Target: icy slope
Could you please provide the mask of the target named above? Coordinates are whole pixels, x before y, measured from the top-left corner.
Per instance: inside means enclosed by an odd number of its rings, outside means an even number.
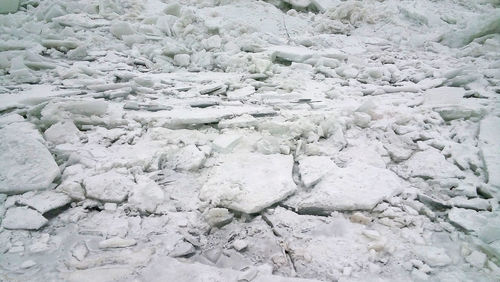
[[[95,1],[25,0],[0,2],[0,264],[0,281],[73,281],[497,281],[500,277],[499,181],[500,148],[499,136],[500,46],[498,1],[422,1],[254,0],[169,1],[103,0]]]

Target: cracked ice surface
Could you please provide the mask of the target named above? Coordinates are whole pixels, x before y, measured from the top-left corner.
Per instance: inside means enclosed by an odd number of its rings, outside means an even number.
[[[500,277],[500,231],[499,225],[500,151],[499,134],[500,46],[498,1],[399,1],[275,0],[271,1],[117,0],[8,0],[0,1],[0,281],[207,281],[498,281]]]

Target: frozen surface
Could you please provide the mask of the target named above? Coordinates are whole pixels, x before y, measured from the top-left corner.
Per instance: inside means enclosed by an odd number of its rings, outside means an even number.
[[[498,1],[410,0],[359,1],[319,0],[182,0],[18,1],[0,0],[0,281],[362,281],[500,281],[500,175],[499,156],[500,30]]]
[[[276,154],[270,155],[265,155],[253,153],[246,153],[236,154],[223,156],[218,160],[220,164],[216,165],[209,174],[209,178],[200,191],[200,199],[209,202],[213,205],[218,205],[249,214],[258,212],[271,205],[282,200],[293,193],[296,189],[296,186],[292,179],[293,157]]]
[[[20,124],[12,124],[0,129],[0,192],[10,194],[16,194],[28,191],[48,189],[52,182],[60,173],[59,168],[50,152],[43,143],[39,132],[28,127],[24,130],[26,124],[22,123]]]
[[[398,176],[389,170],[375,167],[361,163],[356,162],[343,168],[334,168],[308,193],[304,195],[298,195],[297,199],[293,198],[291,200],[293,207],[301,210],[322,213],[327,213],[332,211],[353,210],[371,210],[381,201],[389,198],[402,191],[403,185]]]

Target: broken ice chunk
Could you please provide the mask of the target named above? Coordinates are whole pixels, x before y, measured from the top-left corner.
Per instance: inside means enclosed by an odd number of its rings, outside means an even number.
[[[483,268],[487,260],[487,256],[483,253],[478,251],[473,251],[470,255],[465,258],[465,260],[473,266],[481,269]]]
[[[38,212],[34,210],[27,207],[13,207],[8,209],[2,222],[4,228],[9,229],[38,230],[49,221]]]
[[[429,89],[425,92],[424,105],[430,107],[439,113],[444,120],[451,120],[463,118],[479,117],[484,114],[482,108],[468,101],[466,104],[466,100],[463,97],[465,93],[465,89],[456,87],[441,87]]]
[[[472,210],[468,209],[456,208],[452,208],[448,214],[448,218],[450,222],[468,231],[479,231],[482,227],[488,223],[488,218],[482,213]]]
[[[388,169],[380,168],[369,165],[359,162],[354,162],[344,168],[337,168],[332,170],[312,189],[311,193],[298,194],[289,200],[288,204],[296,208],[300,211],[327,214],[333,211],[346,210],[371,210],[380,202],[393,196],[402,190],[403,185],[398,176]]]
[[[48,128],[44,133],[46,140],[52,142],[53,144],[74,143],[78,142],[80,139],[80,132],[71,120],[66,120],[57,123]]]
[[[52,182],[60,173],[58,166],[50,153],[37,137],[39,135],[38,131],[27,127],[26,130],[19,130],[21,123],[15,123],[0,129],[0,193],[16,194],[28,191],[47,189]]]
[[[164,199],[164,193],[160,186],[153,181],[146,177],[141,177],[137,180],[138,184],[134,186],[129,197],[128,202],[133,205],[138,209],[143,212],[155,213],[156,209],[159,204],[163,203]]]
[[[47,212],[64,206],[68,204],[72,201],[70,197],[65,194],[52,191],[43,191],[43,192],[33,195],[26,196],[26,194],[20,197],[20,198],[17,202],[20,204],[28,206],[36,210],[42,214]]]
[[[116,37],[120,39],[122,39],[122,37],[126,35],[130,35],[134,34],[134,30],[132,28],[129,23],[121,21],[113,21],[110,27],[110,32]]]
[[[231,152],[233,148],[237,145],[242,136],[241,135],[233,134],[222,134],[217,137],[213,142],[213,147],[215,151],[223,153],[227,153]]]
[[[435,179],[444,178],[463,178],[463,173],[453,164],[447,161],[443,155],[437,149],[431,148],[424,151],[418,152],[414,154],[411,158],[403,163],[404,173],[404,177],[418,177],[426,179],[429,178]]]
[[[206,159],[205,153],[198,149],[198,147],[194,145],[187,145],[179,150],[175,155],[171,163],[174,169],[181,170],[196,170],[200,168],[204,163]]]
[[[0,4],[0,14],[14,13],[18,11],[20,1],[18,0],[3,0]]]
[[[102,174],[95,175],[85,179],[83,184],[85,188],[87,197],[106,202],[113,202],[118,203],[122,202],[126,199],[129,192],[134,184],[134,182],[126,176],[122,174],[118,173],[114,171],[110,171]]]
[[[73,257],[74,257],[78,260],[81,261],[86,257],[89,252],[85,242],[79,242],[81,243],[77,243],[73,248],[71,252]]]
[[[98,246],[102,249],[115,248],[123,248],[133,246],[137,244],[136,240],[132,239],[126,239],[119,237],[113,237],[99,242]]]
[[[233,215],[227,210],[229,209],[221,208],[213,208],[208,210],[208,211],[204,213],[204,217],[207,222],[210,226],[217,227],[221,227],[231,222],[233,218]]]
[[[212,84],[205,87],[199,91],[201,93],[199,94],[205,95],[209,94],[210,95],[218,95],[225,94],[225,93],[227,89],[227,85],[221,83],[219,84]]]
[[[242,115],[231,119],[227,119],[219,121],[218,126],[220,129],[227,128],[239,128],[255,126],[257,125],[258,121],[255,117],[252,116],[247,114]]]
[[[237,154],[223,155],[220,159],[220,165],[214,167],[207,181],[202,188],[199,196],[202,201],[209,201],[216,205],[250,214],[256,213],[269,206],[284,199],[296,191],[296,186],[292,179],[293,157],[277,154],[269,155],[265,155],[254,153],[235,153]]]
[[[314,185],[319,182],[322,178],[324,176],[330,171],[338,167],[333,162],[329,157],[323,156],[311,156],[303,158],[299,162],[299,169],[302,181],[307,189],[308,188]]]
[[[255,89],[253,86],[249,85],[242,88],[237,89],[229,92],[226,94],[229,101],[230,100],[240,100],[245,98],[255,93]]]
[[[206,50],[209,50],[219,48],[221,47],[221,43],[222,43],[221,39],[219,35],[213,35],[207,39],[202,41],[202,44]]]
[[[176,54],[174,57],[174,63],[176,66],[185,67],[189,66],[190,62],[190,55],[188,54]]]
[[[445,266],[451,263],[452,261],[450,257],[446,253],[445,249],[431,246],[418,246],[420,247],[414,249],[414,252],[426,263],[431,266]]]
[[[236,250],[240,252],[247,248],[248,244],[248,242],[244,240],[240,240],[238,239],[233,242],[232,247]]]
[[[304,47],[288,46],[275,46],[269,49],[273,51],[272,56],[273,61],[296,62],[300,63],[310,58],[314,55],[313,51],[309,49]]]
[[[182,241],[175,245],[174,249],[170,253],[169,255],[172,257],[182,257],[187,256],[192,254],[196,251],[194,247],[191,243],[184,241]]]
[[[488,183],[495,187],[500,188],[500,147],[498,143],[500,139],[500,117],[490,116],[481,121],[480,125],[479,140],[479,145],[482,158],[486,167],[488,178]]]
[[[51,125],[60,121],[69,119],[73,120],[76,124],[81,123],[95,123],[99,121],[93,116],[102,116],[107,112],[108,106],[107,102],[100,100],[96,100],[67,100],[55,102],[50,102],[45,106],[41,112],[42,116],[41,120],[45,123]]]
[[[454,197],[456,198],[452,198],[449,202],[454,206],[461,208],[471,209],[478,210],[489,210],[491,209],[491,205],[489,201],[484,199],[478,198],[474,198],[468,199],[465,197]]]

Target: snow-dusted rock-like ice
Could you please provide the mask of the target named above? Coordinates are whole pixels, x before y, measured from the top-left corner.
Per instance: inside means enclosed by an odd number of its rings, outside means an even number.
[[[286,155],[275,154],[269,155],[264,155],[256,153],[235,153],[230,155],[224,155],[219,159],[219,163],[212,169],[206,182],[201,189],[199,196],[201,200],[210,202],[214,205],[218,205],[246,213],[256,213],[277,202],[282,200],[296,191],[296,186],[292,179],[293,157]]]
[[[480,125],[479,140],[479,146],[481,151],[481,155],[483,159],[485,164],[488,177],[488,183],[500,189],[500,147],[498,143],[500,139],[500,117],[490,116],[481,121]]]
[[[292,207],[296,208],[300,211],[304,211],[322,213],[327,213],[332,211],[353,210],[370,210],[381,201],[395,195],[403,190],[403,184],[399,177],[389,170],[368,165],[358,162],[354,162],[343,168],[336,168],[327,173],[323,178],[309,193],[299,194],[291,198],[288,202]]]
[[[44,226],[48,221],[45,217],[44,217],[38,212],[34,210],[27,207],[12,207],[7,210],[4,217],[2,221],[2,226],[7,229],[16,229],[33,230],[37,230]]]
[[[28,127],[26,131],[20,128],[21,124],[12,124],[1,129],[0,130],[0,193],[16,194],[28,191],[47,189],[53,181],[60,173],[59,168],[53,157],[48,150],[41,142],[40,134],[36,131]]]

